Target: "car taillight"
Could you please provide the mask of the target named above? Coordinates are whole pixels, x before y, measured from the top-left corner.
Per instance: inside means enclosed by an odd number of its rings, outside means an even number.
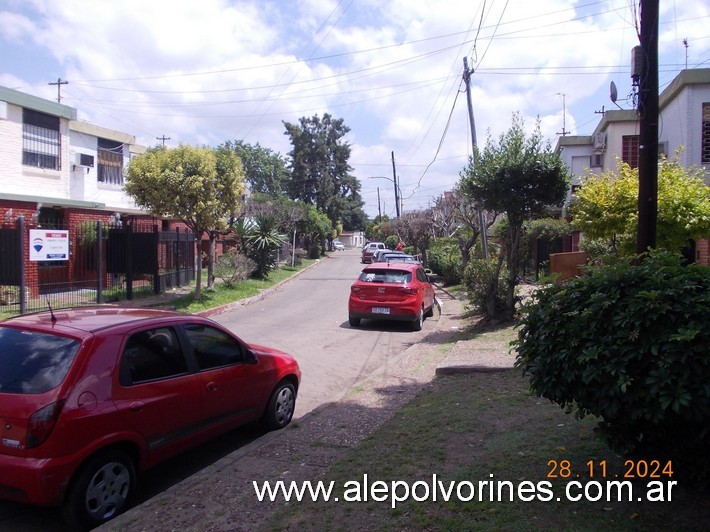
[[[41,445],[49,436],[55,425],[64,404],[64,399],[47,405],[34,413],[30,418],[27,431],[27,435],[26,448],[30,449]]]
[[[352,286],[351,289],[351,291],[356,293],[360,291],[362,289],[358,286]]]
[[[415,288],[407,287],[403,287],[402,286],[401,291],[407,294],[413,295],[417,294],[418,290]]]

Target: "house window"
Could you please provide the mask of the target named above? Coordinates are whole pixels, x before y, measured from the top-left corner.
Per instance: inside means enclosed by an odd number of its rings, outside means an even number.
[[[703,103],[702,112],[702,145],[701,164],[710,164],[710,103]]]
[[[123,144],[119,142],[99,138],[97,151],[98,159],[98,182],[115,185],[123,185]]]
[[[59,117],[23,108],[23,165],[55,170],[60,170],[60,122]]]
[[[635,135],[631,136],[622,136],[622,161],[626,163],[633,168],[637,168],[639,164],[639,135]]]

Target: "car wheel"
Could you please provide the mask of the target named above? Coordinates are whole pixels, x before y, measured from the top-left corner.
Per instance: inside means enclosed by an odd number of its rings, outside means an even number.
[[[73,480],[65,498],[63,512],[65,518],[72,528],[81,530],[94,528],[122,513],[127,507],[129,499],[135,487],[135,468],[133,462],[125,452],[118,450],[114,450],[101,453],[89,459],[79,470]]]
[[[272,394],[266,409],[263,420],[267,428],[271,430],[281,429],[289,424],[292,418],[295,408],[296,393],[293,384],[287,381],[282,381],[277,385]]]
[[[415,331],[419,331],[421,330],[423,326],[424,316],[424,312],[423,307],[421,307],[418,314],[417,319],[416,318],[414,322],[412,322],[412,329]]]
[[[349,317],[349,323],[351,327],[357,327],[360,325],[361,319],[359,318]]]
[[[424,317],[426,318],[430,318],[434,316],[434,305],[433,305],[425,312]]]

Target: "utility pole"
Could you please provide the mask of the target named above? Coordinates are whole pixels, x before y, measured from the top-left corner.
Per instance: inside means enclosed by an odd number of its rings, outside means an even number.
[[[639,116],[639,169],[638,220],[636,252],[640,254],[656,247],[657,222],[658,170],[658,121],[659,105],[658,82],[658,28],[659,0],[640,0],[640,43],[643,56],[639,88],[638,110]]]
[[[61,85],[65,85],[69,83],[68,81],[62,81],[59,77],[56,82],[49,82],[48,85],[57,85],[57,102],[61,104]]]
[[[165,142],[166,140],[170,140],[170,137],[165,137],[164,133],[162,137],[156,137],[156,140],[158,140],[162,141],[162,145],[163,147],[165,146]]]
[[[382,214],[380,199],[380,190],[378,186],[377,189],[378,207],[378,216],[381,220]]]
[[[473,155],[472,160],[475,165],[475,157],[477,145],[476,132],[471,96],[470,85],[470,76],[471,72],[468,67],[467,57],[463,58],[464,69],[463,78],[466,86],[469,120],[470,121]],[[478,210],[478,216],[481,229],[482,250],[484,259],[488,259],[489,255],[488,253],[487,236],[485,217],[483,210],[479,205]]]
[[[400,216],[400,201],[399,197],[397,180],[395,162],[394,151],[391,152],[392,164],[393,174],[394,190],[396,209],[396,217],[399,218]]]

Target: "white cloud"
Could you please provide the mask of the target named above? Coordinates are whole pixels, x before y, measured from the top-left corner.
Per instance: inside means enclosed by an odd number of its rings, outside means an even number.
[[[70,83],[62,88],[63,103],[76,107],[81,117],[97,124],[134,134],[142,144],[153,145],[162,134],[170,137],[170,146],[182,142],[216,145],[229,139],[243,139],[286,154],[291,149],[282,122],[297,122],[300,117],[329,113],[351,127],[352,165],[361,180],[369,214],[376,213],[377,186],[394,212],[390,182],[366,178],[375,175],[392,177],[391,155],[394,151],[406,208],[427,206],[432,197],[453,186],[471,151],[467,108],[462,81],[463,56],[472,68],[472,96],[479,146],[485,142],[488,129],[496,137],[509,127],[512,113],[519,111],[531,129],[539,115],[543,132],[554,142],[563,127],[561,94],[565,94],[565,129],[574,134],[590,134],[600,117],[596,112],[611,105],[608,94],[609,81],[617,83],[621,99],[630,91],[629,61],[631,48],[637,43],[633,13],[627,1],[586,2],[567,0],[513,0],[503,3],[444,0],[359,0],[355,2],[308,0],[302,2],[225,0],[126,0],[120,2],[73,0],[0,1],[0,53],[8,58],[0,68],[0,83],[53,100],[57,88],[46,83],[60,77]],[[670,81],[684,65],[686,51],[681,39],[688,38],[689,66],[707,62],[710,45],[707,30],[710,8],[699,0],[661,6],[662,83]]]

